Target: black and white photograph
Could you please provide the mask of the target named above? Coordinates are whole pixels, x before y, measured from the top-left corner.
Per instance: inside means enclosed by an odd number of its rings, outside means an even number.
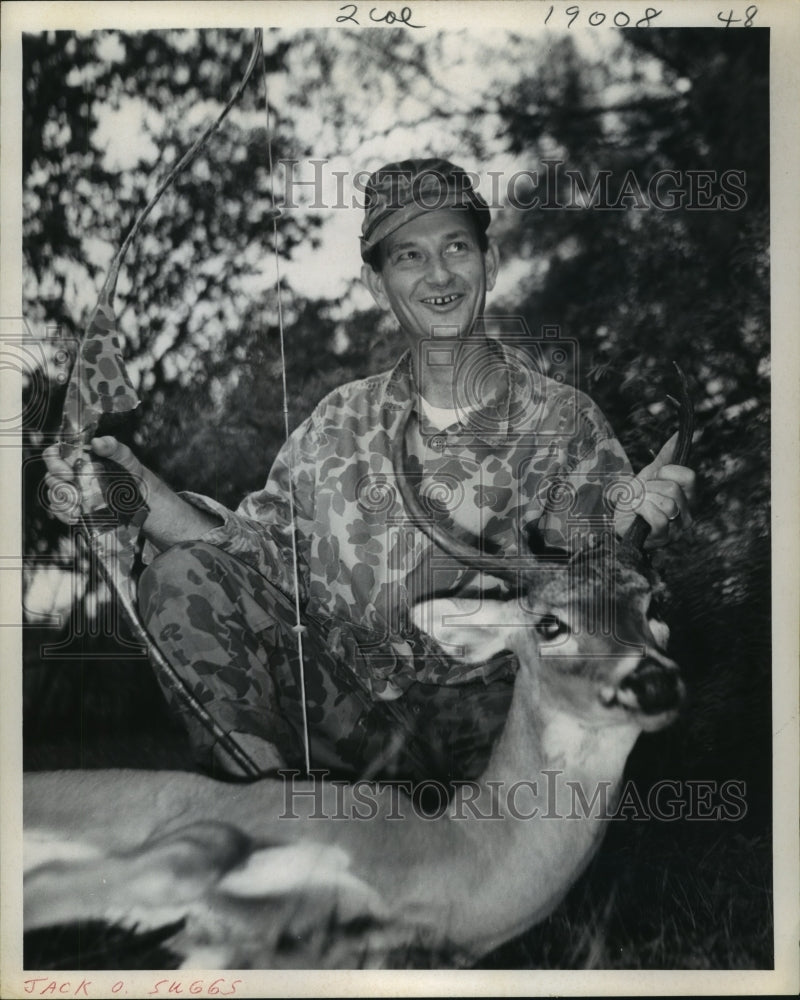
[[[797,4],[453,3],[5,4],[2,27],[2,560],[2,996],[118,996],[796,994],[798,987],[798,237]]]

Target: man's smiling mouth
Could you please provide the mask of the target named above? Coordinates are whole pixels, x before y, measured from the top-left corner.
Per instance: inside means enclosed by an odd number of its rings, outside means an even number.
[[[462,296],[458,294],[449,294],[451,295],[427,297],[421,300],[423,303],[431,305],[447,305],[461,298]]]

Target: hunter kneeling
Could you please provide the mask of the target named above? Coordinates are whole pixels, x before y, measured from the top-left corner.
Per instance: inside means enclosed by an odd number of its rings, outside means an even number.
[[[422,598],[496,588],[500,582],[464,565],[421,530],[396,485],[400,476],[428,503],[443,531],[476,550],[515,555],[533,531],[547,545],[566,544],[568,520],[590,519],[621,536],[634,514],[608,508],[608,485],[633,478],[628,460],[603,415],[587,396],[544,375],[527,355],[488,335],[482,317],[499,269],[498,247],[489,236],[490,210],[463,170],[443,159],[414,159],[387,165],[370,177],[361,240],[362,278],[378,305],[395,317],[408,348],[392,370],[347,384],[328,395],[290,438],[275,461],[264,489],[247,496],[235,513],[196,493],[177,495],[113,437],[96,438],[92,450],[140,479],[148,507],[140,529],[156,553],[139,581],[140,610],[153,641],[225,732],[232,734],[262,774],[303,765],[307,730],[312,766],[342,777],[465,780],[481,774],[508,713],[517,662],[511,652],[474,664],[412,623],[412,609]],[[642,497],[637,511],[650,526],[649,547],[663,545],[689,523],[695,474],[672,463],[673,438],[632,485]],[[201,766],[237,773],[236,765],[160,677],[173,709],[182,716]],[[45,453],[50,487],[74,476],[55,448]],[[298,654],[295,588],[302,622],[302,671]],[[564,488],[574,501],[564,510]]]

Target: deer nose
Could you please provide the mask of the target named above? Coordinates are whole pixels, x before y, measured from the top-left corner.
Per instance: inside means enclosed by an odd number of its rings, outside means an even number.
[[[683,702],[685,695],[685,687],[676,664],[664,657],[645,656],[634,669],[625,675],[620,682],[617,689],[617,701],[629,709],[637,710],[647,715],[658,715],[677,710]]]

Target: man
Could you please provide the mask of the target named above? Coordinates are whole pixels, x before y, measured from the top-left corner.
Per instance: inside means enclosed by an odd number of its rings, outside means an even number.
[[[609,519],[620,534],[633,515],[609,506],[614,484],[626,483],[640,490],[639,513],[651,524],[651,545],[665,544],[677,523],[687,525],[694,480],[691,470],[669,464],[672,441],[632,484],[628,462],[603,416],[584,394],[544,377],[526,356],[487,336],[483,324],[484,302],[498,275],[499,251],[487,234],[490,211],[462,169],[438,158],[389,164],[370,178],[361,242],[363,279],[380,307],[394,314],[408,349],[392,371],[343,386],[326,397],[281,450],[264,489],[247,497],[235,513],[198,494],[176,495],[112,437],[91,442],[96,455],[119,464],[141,480],[149,508],[141,531],[158,553],[140,579],[140,610],[155,643],[226,731],[232,733],[263,772],[302,763],[304,731],[309,731],[312,765],[345,775],[456,779],[480,774],[502,726],[511,696],[515,664],[510,656],[475,665],[459,661],[411,623],[410,607],[429,593],[457,592],[471,573],[453,562],[412,525],[397,488],[392,446],[404,429],[408,474],[420,495],[436,495],[449,533],[511,553],[525,550],[520,541],[534,528],[548,543],[565,543],[571,525]],[[201,763],[236,768],[177,700]],[[50,485],[73,475],[52,448],[47,455]],[[303,660],[296,653],[295,586],[302,614]]]

